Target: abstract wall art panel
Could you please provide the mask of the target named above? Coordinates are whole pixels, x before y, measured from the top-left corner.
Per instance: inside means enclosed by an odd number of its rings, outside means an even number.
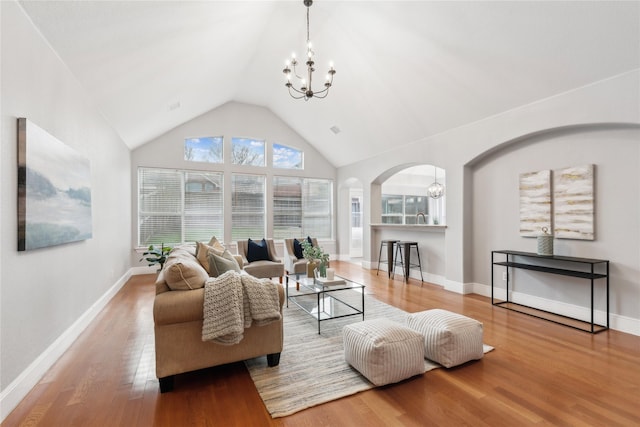
[[[554,234],[555,238],[586,240],[594,240],[594,164],[572,167],[554,171]]]
[[[547,230],[551,230],[551,170],[544,170],[542,171],[524,173],[520,174],[519,188],[520,198],[520,235],[524,237],[535,237],[544,234],[542,230],[546,227]]]
[[[18,251],[25,251],[88,239],[92,237],[91,192],[90,187],[90,167],[88,159],[25,118],[18,118]]]

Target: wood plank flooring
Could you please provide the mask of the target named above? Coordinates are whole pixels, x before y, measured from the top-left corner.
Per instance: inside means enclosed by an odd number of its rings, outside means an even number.
[[[484,341],[496,348],[483,359],[452,369],[438,369],[398,384],[378,388],[309,409],[285,418],[271,420],[242,362],[177,376],[173,392],[160,395],[155,372],[152,308],[154,293],[154,275],[134,276],[4,422],[2,426],[335,426],[526,426],[531,425],[576,426],[640,426],[640,337],[613,331],[593,335],[490,305],[488,298],[475,295],[465,296],[445,291],[441,287],[413,280],[405,285],[398,274],[394,280],[345,262],[331,262],[338,273],[367,285],[367,291],[380,300],[411,312],[434,308],[448,309],[484,322]]]

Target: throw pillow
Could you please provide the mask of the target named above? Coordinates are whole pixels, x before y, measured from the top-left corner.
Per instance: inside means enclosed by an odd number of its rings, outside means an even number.
[[[212,277],[217,277],[228,271],[232,271],[241,272],[241,268],[232,254],[226,249],[220,256],[216,252],[212,251],[208,252],[209,270],[209,275]]]
[[[225,249],[224,245],[218,241],[216,237],[214,235],[209,242],[208,245],[221,252],[223,252]]]
[[[196,249],[195,256],[198,261],[207,272],[209,274],[211,273],[209,267],[210,263],[208,257],[209,253],[215,253],[220,256],[224,253],[224,247],[216,241],[217,245],[213,246],[207,245],[200,242],[196,242]]]
[[[302,259],[303,257],[303,249],[300,242],[296,239],[294,238],[293,242],[293,246],[294,256],[298,259]]]
[[[247,254],[246,258],[249,263],[256,261],[265,260],[270,260],[266,239],[265,241],[264,237],[260,243],[255,243],[252,239],[248,239]]]
[[[164,277],[168,287],[172,290],[186,290],[202,288],[209,276],[202,266],[190,255],[176,255],[168,258],[163,270]]]

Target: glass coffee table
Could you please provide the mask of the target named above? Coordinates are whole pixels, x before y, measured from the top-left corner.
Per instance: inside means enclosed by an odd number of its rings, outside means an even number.
[[[364,301],[364,290],[365,286],[340,276],[335,276],[335,281],[324,283],[320,279],[306,277],[302,274],[292,274],[287,276],[286,287],[285,285],[287,308],[290,300],[305,312],[317,320],[319,335],[321,331],[321,322],[345,317],[361,315],[363,321],[365,312]],[[299,291],[294,286],[292,294],[289,291],[289,281],[299,284]]]

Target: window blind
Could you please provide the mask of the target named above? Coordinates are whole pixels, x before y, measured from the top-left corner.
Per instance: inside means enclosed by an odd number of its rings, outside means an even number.
[[[297,177],[279,177],[275,176],[273,180],[273,196],[274,200],[273,209],[273,230],[274,238],[283,238],[299,237],[303,235],[302,226],[302,179]]]
[[[250,238],[255,239],[261,239],[266,236],[265,229],[265,176],[259,175],[232,174],[232,240],[241,240]]]
[[[223,177],[222,173],[200,172],[147,168],[138,168],[138,245],[143,246],[164,244],[174,244],[195,241],[207,241],[214,235],[223,237]]]
[[[320,179],[303,179],[303,192],[302,221],[303,235],[313,236],[317,238],[332,238],[332,181]]]

